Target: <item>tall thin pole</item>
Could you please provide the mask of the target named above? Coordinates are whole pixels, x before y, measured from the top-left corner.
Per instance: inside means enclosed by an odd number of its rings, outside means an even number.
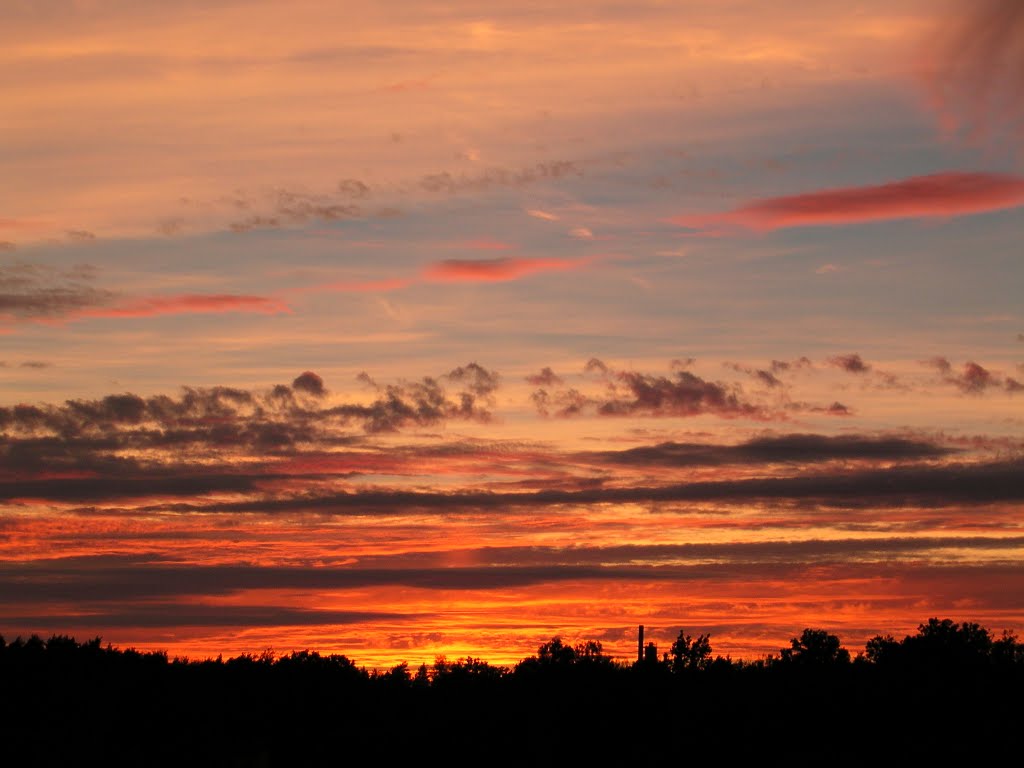
[[[642,663],[644,659],[644,625],[640,624],[638,628],[638,650],[637,661]]]

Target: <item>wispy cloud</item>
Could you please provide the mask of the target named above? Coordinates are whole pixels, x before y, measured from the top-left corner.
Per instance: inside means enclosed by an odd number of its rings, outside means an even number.
[[[263,296],[239,294],[186,294],[130,297],[93,286],[97,270],[89,265],[80,265],[64,270],[22,263],[0,267],[0,314],[18,319],[42,322],[51,321],[65,322],[93,318],[127,318],[177,314],[247,312],[267,314],[290,313],[292,308],[279,299]]]
[[[81,269],[61,270],[23,262],[0,266],[0,313],[19,318],[36,319],[61,317],[93,307],[105,305],[113,299],[116,294],[95,287],[92,283],[94,271]]]
[[[946,383],[952,384],[965,394],[974,395],[979,395],[994,389],[1000,389],[1011,394],[1024,391],[1024,384],[1012,377],[1005,377],[993,372],[976,362],[972,361],[965,362],[959,372],[954,371],[953,367],[947,358],[939,356],[921,362],[923,364],[936,369]]]
[[[215,313],[242,312],[266,314],[291,313],[291,308],[281,300],[262,296],[230,294],[182,294],[178,295],[144,297],[112,303],[108,306],[84,309],[74,313],[69,319],[96,318],[141,317],[176,314]]]
[[[544,272],[559,272],[580,269],[594,262],[595,257],[585,257],[576,259],[524,258],[509,257],[492,259],[450,259],[435,263],[427,267],[423,274],[426,280],[437,282],[500,282],[509,281]]]
[[[954,453],[955,449],[928,440],[899,437],[878,437],[866,435],[845,435],[833,437],[813,434],[787,434],[789,435],[759,437],[736,445],[718,445],[670,442],[617,451],[595,453],[591,455],[614,464],[650,466],[690,466],[787,462],[817,463],[839,459],[896,460],[935,458]]]
[[[914,177],[879,185],[823,189],[796,195],[755,200],[728,212],[701,217],[680,216],[674,219],[674,223],[700,228],[736,225],[758,231],[769,231],[787,227],[842,224],[908,218],[945,217],[980,213],[1017,207],[1024,204],[1024,176],[979,172],[946,172]]]
[[[514,170],[505,168],[488,168],[472,174],[461,173],[455,174],[446,171],[422,176],[419,185],[426,192],[455,194],[467,191],[482,191],[497,187],[518,187],[546,180],[555,180],[570,176],[582,176],[583,172],[573,161],[560,160],[539,163]]]
[[[974,0],[968,4],[949,3],[940,28],[929,39],[925,62],[928,93],[945,129],[952,133],[966,133],[970,138],[989,141],[1003,137],[1019,142],[1024,111],[1024,6],[1018,0]]]
[[[828,363],[833,366],[850,373],[859,374],[866,373],[871,370],[871,366],[863,360],[859,354],[852,354],[835,356],[828,359]]]

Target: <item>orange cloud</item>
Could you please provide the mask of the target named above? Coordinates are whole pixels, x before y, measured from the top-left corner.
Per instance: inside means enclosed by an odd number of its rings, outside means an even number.
[[[509,281],[541,272],[568,271],[580,268],[590,263],[594,258],[566,259],[536,258],[499,258],[476,260],[450,259],[435,263],[426,268],[423,275],[427,280],[438,282],[498,282]]]
[[[180,295],[146,297],[128,301],[108,307],[101,307],[80,311],[75,318],[98,317],[140,317],[173,314],[244,312],[267,314],[291,313],[291,308],[280,300],[263,296],[226,294],[184,294]]]
[[[706,217],[702,220],[679,217],[672,222],[686,226],[733,224],[759,231],[766,231],[795,226],[824,225],[907,218],[953,216],[1012,208],[1024,204],[1024,176],[979,172],[947,172],[914,177],[879,185],[826,189],[795,195],[756,200],[726,213]]]

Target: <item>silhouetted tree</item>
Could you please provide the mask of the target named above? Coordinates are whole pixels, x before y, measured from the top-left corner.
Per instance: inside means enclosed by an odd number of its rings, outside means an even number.
[[[678,635],[670,650],[669,659],[669,664],[672,671],[678,673],[684,670],[693,670],[704,669],[710,664],[712,649],[710,642],[710,635],[701,634],[695,639],[681,630]]]
[[[575,663],[577,656],[576,650],[571,646],[564,644],[561,637],[557,636],[552,638],[549,642],[542,644],[538,649],[537,659],[543,664],[552,664],[567,665]]]
[[[824,665],[845,664],[850,662],[850,654],[846,649],[842,648],[840,638],[824,630],[805,628],[799,638],[791,638],[791,648],[781,649],[780,654],[782,663],[797,663],[805,665]]]
[[[1015,633],[1009,630],[1004,630],[1000,638],[992,642],[991,651],[991,656],[994,663],[1000,666],[1019,664],[1024,665],[1024,646],[1019,641]]]
[[[890,635],[877,635],[866,642],[864,655],[867,661],[877,664],[890,664],[895,663],[899,660],[902,649],[900,642]]]

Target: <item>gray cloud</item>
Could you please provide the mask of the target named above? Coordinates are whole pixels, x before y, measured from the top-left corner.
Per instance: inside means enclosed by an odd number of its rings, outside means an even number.
[[[210,437],[216,437],[218,430],[247,429],[279,423],[294,426],[331,417],[340,418],[344,424],[359,420],[367,431],[390,431],[409,424],[432,424],[448,418],[487,419],[490,414],[479,405],[488,399],[498,385],[498,375],[473,362],[447,373],[446,377],[459,387],[452,393],[436,379],[425,377],[420,382],[402,382],[385,387],[378,398],[370,404],[350,404],[326,408],[301,406],[295,401],[294,392],[321,397],[326,393],[321,378],[310,370],[298,376],[291,387],[281,384],[264,393],[225,387],[199,388],[184,387],[178,398],[161,395],[144,398],[131,393],[112,395],[96,400],[69,400],[63,405],[21,405],[0,408],[0,430],[31,435],[46,433],[68,437],[107,433],[131,426],[152,425],[166,429],[208,429]]]
[[[770,364],[770,372],[774,374],[813,367],[811,362],[805,355],[792,361],[772,360]]]
[[[82,264],[67,270],[60,270],[43,266],[23,263],[0,265],[0,314],[8,314],[22,318],[59,317],[79,310],[101,306],[109,303],[115,297],[111,292],[98,289],[88,284],[93,274]]]
[[[360,180],[354,179],[343,179],[338,184],[338,192],[349,198],[356,199],[364,199],[370,196],[370,187]]]
[[[554,373],[550,367],[544,367],[539,373],[526,376],[525,380],[532,385],[541,387],[546,386],[560,385],[564,383],[562,379]]]
[[[846,355],[835,356],[828,359],[829,364],[850,373],[859,374],[865,373],[871,370],[871,366],[863,361],[859,354],[848,354]]]
[[[975,0],[966,4],[953,4],[944,16],[944,26],[932,40],[932,71],[928,74],[931,94],[945,122],[977,138],[995,139],[1000,137],[1019,142],[1024,111],[1021,105],[1024,100],[1024,6],[1017,0]]]
[[[809,434],[791,434],[757,438],[733,446],[676,443],[670,442],[613,452],[596,453],[591,455],[614,464],[669,466],[692,466],[734,464],[756,464],[780,462],[816,463],[840,459],[890,460],[936,458],[954,453],[955,450],[926,441],[894,437],[873,437],[856,435],[828,436]]]
[[[460,173],[456,175],[446,172],[426,175],[421,178],[419,186],[427,192],[454,194],[466,191],[482,191],[497,187],[518,187],[545,180],[554,180],[569,176],[583,176],[582,172],[573,161],[549,161],[514,170],[499,168],[489,168],[473,174]]]
[[[64,633],[68,627],[117,629],[124,628],[169,629],[180,627],[260,627],[336,625],[406,620],[414,621],[418,615],[380,612],[323,610],[306,610],[275,606],[238,606],[183,604],[164,602],[153,605],[138,605],[117,609],[93,604],[88,612],[65,614],[45,610],[38,613],[0,617],[0,623],[15,627],[30,627],[30,631],[46,633]]]
[[[955,372],[951,363],[944,357],[934,357],[928,360],[922,361],[923,364],[936,369],[944,382],[954,385],[962,392],[969,395],[980,395],[992,389],[1001,389],[1008,393],[1015,393],[1024,389],[1024,385],[1012,377],[1002,377],[990,371],[974,361],[969,361],[964,364],[959,372]]]
[[[1024,500],[1024,459],[969,464],[917,465],[810,473],[789,476],[629,487],[598,487],[569,490],[557,488],[519,492],[473,492],[427,493],[407,491],[380,491],[348,492],[194,505],[163,506],[158,509],[183,512],[203,511],[227,513],[250,512],[277,513],[304,511],[326,514],[404,514],[415,511],[444,513],[460,509],[507,511],[560,505],[695,502],[735,502],[755,500],[774,500],[836,508],[887,507],[944,507],[976,503],[992,503]]]
[[[316,397],[323,397],[326,393],[323,379],[315,373],[310,371],[306,371],[294,379],[291,386],[294,390],[303,392]]]
[[[735,363],[724,363],[725,366],[739,373],[743,373],[754,379],[762,385],[771,388],[783,386],[783,382],[775,376],[774,372],[770,370],[752,368]]]
[[[48,603],[76,603],[85,614],[82,623],[92,626],[109,616],[114,626],[176,626],[172,622],[205,626],[237,625],[246,614],[255,623],[342,623],[400,617],[391,612],[314,611],[276,607],[210,606],[196,604],[196,598],[228,595],[249,590],[327,590],[401,586],[423,589],[486,590],[570,581],[654,581],[675,582],[767,578],[802,579],[808,563],[827,563],[836,576],[905,572],[953,579],[970,575],[1019,580],[1024,572],[1019,563],[996,563],[963,567],[901,562],[901,555],[916,555],[959,546],[970,549],[1022,548],[1020,539],[1001,542],[977,537],[970,539],[890,539],[875,541],[806,542],[657,548],[641,547],[586,548],[571,550],[515,548],[476,551],[488,565],[463,567],[299,567],[234,565],[214,566],[187,566],[128,558],[73,558],[35,562],[30,572],[17,565],[0,564],[0,602],[10,606],[35,606],[38,614],[0,620],[3,625],[22,624],[51,615]],[[877,562],[841,562],[847,557],[872,559]],[[661,560],[664,564],[636,565],[634,561]],[[165,610],[168,624],[157,614]]]

